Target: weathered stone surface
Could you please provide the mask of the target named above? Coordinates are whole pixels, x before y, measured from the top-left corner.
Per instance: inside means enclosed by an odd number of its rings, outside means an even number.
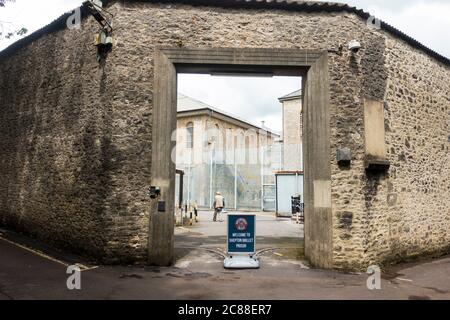
[[[370,264],[431,252],[446,251],[450,246],[450,167],[449,138],[450,68],[385,32],[367,27],[366,22],[351,14],[306,13],[275,10],[233,9],[128,2],[114,4],[108,9],[115,14],[115,37],[118,41],[103,68],[99,68],[91,41],[99,26],[90,18],[84,21],[82,30],[63,30],[43,36],[0,63],[0,154],[0,224],[19,229],[60,246],[113,262],[144,259],[147,245],[149,202],[145,192],[151,180],[152,124],[154,50],[157,46],[280,48],[326,50],[344,46],[352,39],[358,39],[363,45],[357,56],[344,49],[342,55],[329,53],[331,105],[331,133],[333,237],[333,266],[340,268],[364,268]],[[386,151],[391,167],[387,173],[370,174],[364,170],[364,144],[363,101],[367,97],[385,102]],[[344,145],[352,151],[352,165],[344,170],[336,163],[336,149]],[[340,226],[349,224],[349,217],[338,216],[343,212],[352,212],[351,228]]]
[[[99,28],[92,18],[84,21],[82,31],[65,30],[47,35],[0,63],[0,137],[0,223],[40,238],[60,247],[69,249],[110,262],[122,262],[144,258],[146,245],[148,208],[145,188],[148,184],[151,143],[150,139],[151,115],[146,93],[140,94],[138,99],[143,102],[130,105],[126,97],[130,90],[118,90],[117,65],[107,64],[103,69],[98,66],[91,36]]]

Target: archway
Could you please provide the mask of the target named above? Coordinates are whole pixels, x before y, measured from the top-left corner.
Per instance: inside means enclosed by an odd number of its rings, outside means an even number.
[[[303,118],[304,138],[304,155],[305,177],[304,185],[305,207],[305,254],[313,265],[324,268],[332,268],[331,181],[330,137],[328,53],[319,51],[280,49],[233,49],[227,48],[205,49],[173,48],[159,48],[155,53],[154,98],[153,113],[152,180],[151,185],[160,189],[160,196],[152,202],[149,231],[148,260],[150,264],[163,266],[172,264],[174,257],[174,208],[175,164],[171,157],[175,144],[171,137],[176,128],[177,72],[213,73],[222,72],[241,74],[295,75],[302,76],[304,92],[303,98],[304,114]]]

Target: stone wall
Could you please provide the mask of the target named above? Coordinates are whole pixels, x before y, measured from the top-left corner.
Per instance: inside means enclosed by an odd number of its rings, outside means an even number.
[[[444,252],[450,244],[449,197],[449,68],[387,33],[368,27],[359,17],[344,13],[309,13],[255,9],[231,9],[131,2],[115,2],[109,9],[115,14],[114,33],[117,42],[104,67],[99,69],[91,43],[92,35],[98,30],[91,18],[86,20],[81,31],[60,31],[44,36],[0,63],[1,112],[0,219],[3,225],[12,226],[59,245],[112,261],[139,260],[146,254],[149,202],[145,193],[150,181],[153,80],[153,53],[157,46],[318,49],[335,51],[340,45],[344,46],[342,53],[330,52],[331,133],[333,236],[333,261],[336,268],[363,268],[372,263],[401,258],[424,252]],[[367,174],[364,169],[363,99],[368,96],[385,102],[386,143],[391,169],[385,174]],[[335,161],[337,147],[349,147],[354,158],[349,168],[340,168]],[[351,39],[359,39],[364,46],[355,57],[344,48]]]
[[[334,264],[343,268],[364,268],[371,264],[397,262],[420,255],[448,253],[450,248],[450,235],[447,231],[450,227],[450,160],[449,152],[450,72],[449,67],[431,58],[422,52],[383,32],[377,30],[372,36],[370,49],[371,55],[362,56],[359,63],[362,69],[360,80],[363,85],[355,94],[354,102],[342,103],[343,108],[346,104],[345,119],[339,116],[332,127],[338,139],[343,132],[350,143],[342,144],[352,149],[354,159],[351,168],[344,169],[334,166],[333,179],[334,245]],[[392,163],[387,173],[368,173],[363,170],[364,152],[356,147],[364,143],[364,135],[358,130],[354,132],[354,125],[361,127],[363,119],[362,99],[366,96],[384,103],[387,159]],[[336,72],[335,77],[342,77]],[[358,87],[349,83],[354,89]]]
[[[151,115],[145,92],[137,90],[143,79],[134,79],[132,73],[127,79],[132,81],[137,80],[137,86],[121,85],[121,70],[130,63],[111,56],[111,62],[100,68],[92,41],[94,33],[98,31],[98,24],[90,18],[83,21],[81,30],[63,29],[43,36],[0,61],[0,225],[24,232],[57,246],[109,262],[123,262],[144,257],[147,243],[148,207],[145,187],[149,184],[151,145],[150,141]]]
[[[366,183],[372,192],[366,196],[366,215],[371,218],[367,230],[368,259],[372,261],[385,260],[397,261],[406,257],[420,255],[426,253],[442,253],[449,252],[450,246],[450,184],[450,72],[449,67],[437,62],[426,55],[398,41],[387,38],[386,45],[386,69],[388,73],[388,81],[384,99],[385,109],[386,152],[391,163],[391,167],[388,174],[379,178],[369,179]]]

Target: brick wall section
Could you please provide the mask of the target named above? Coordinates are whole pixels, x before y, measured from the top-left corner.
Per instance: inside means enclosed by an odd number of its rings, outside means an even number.
[[[60,31],[43,37],[0,64],[1,110],[0,173],[0,221],[60,245],[114,262],[143,259],[147,242],[148,206],[145,190],[150,182],[152,93],[153,89],[153,52],[157,46],[281,48],[334,49],[354,39],[360,40],[364,46],[355,60],[345,48],[342,55],[330,53],[332,160],[332,187],[334,266],[340,268],[363,268],[369,264],[430,251],[444,251],[450,245],[449,197],[449,68],[387,34],[367,27],[364,21],[351,14],[305,13],[248,9],[244,10],[141,3],[114,3],[110,9],[115,15],[115,37],[118,41],[103,70],[98,68],[91,38],[97,28],[89,18],[81,32]],[[386,140],[392,167],[387,175],[367,176],[364,170],[363,97],[368,95],[386,102]],[[337,147],[350,147],[354,158],[350,169],[339,168],[335,160]]]

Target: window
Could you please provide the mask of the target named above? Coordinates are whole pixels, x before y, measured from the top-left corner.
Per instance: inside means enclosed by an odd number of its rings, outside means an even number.
[[[216,146],[220,146],[220,128],[218,124],[215,124],[214,131],[214,142],[218,145]]]
[[[214,144],[215,160],[218,164],[222,164],[223,162],[223,138],[222,133],[218,124],[215,124],[214,131]]]
[[[186,147],[192,150],[193,146],[194,127],[192,122],[190,122],[187,124],[186,131]]]
[[[245,164],[250,164],[250,138],[251,137],[247,136],[245,138]]]

